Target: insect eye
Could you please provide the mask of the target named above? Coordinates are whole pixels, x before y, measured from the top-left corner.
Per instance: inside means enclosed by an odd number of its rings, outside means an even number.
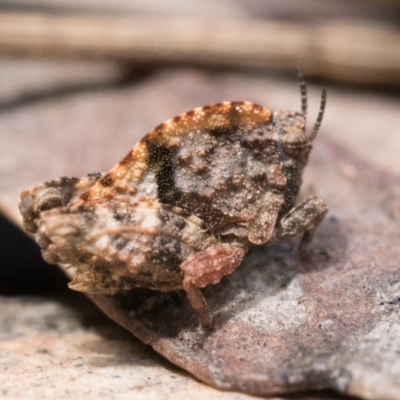
[[[285,135],[283,141],[283,147],[285,152],[289,155],[295,158],[302,158],[305,152],[310,146],[307,138],[304,134],[299,132],[291,133]]]

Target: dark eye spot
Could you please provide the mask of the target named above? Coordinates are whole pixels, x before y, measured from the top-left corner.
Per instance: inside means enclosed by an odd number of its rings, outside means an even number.
[[[285,152],[290,156],[296,158],[303,158],[306,151],[310,146],[307,138],[303,133],[297,132],[293,132],[285,135],[283,139],[283,147]]]

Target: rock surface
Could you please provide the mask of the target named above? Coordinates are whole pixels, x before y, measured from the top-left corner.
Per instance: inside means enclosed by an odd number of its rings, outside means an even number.
[[[331,388],[339,392],[367,399],[400,399],[399,335],[400,331],[400,273],[399,258],[400,177],[382,170],[385,166],[398,173],[399,125],[397,100],[328,90],[327,113],[306,173],[304,190],[318,193],[327,200],[330,211],[310,247],[308,257],[304,259],[297,257],[297,240],[252,249],[242,266],[216,286],[208,287],[204,292],[214,317],[213,331],[205,332],[200,329],[185,297],[174,296],[150,312],[138,315],[134,309],[152,294],[138,290],[130,296],[97,297],[93,300],[109,315],[170,360],[213,386],[256,394],[284,393],[302,390]],[[175,71],[157,75],[131,87],[84,93],[55,100],[46,100],[10,110],[0,116],[0,128],[2,132],[0,195],[0,205],[17,224],[20,220],[16,206],[18,192],[27,185],[61,175],[80,175],[96,170],[107,170],[123,157],[140,136],[163,120],[196,106],[223,100],[246,100],[258,102],[272,109],[298,109],[300,101],[296,84],[257,78],[248,79],[237,75],[209,76],[189,71]],[[8,371],[11,364],[24,363],[21,341],[12,342],[1,340],[2,350],[8,354]],[[194,385],[222,396],[246,396],[212,391],[185,376],[183,385]],[[35,302],[30,306],[28,302],[9,314],[14,316],[19,308],[27,308],[35,314]],[[311,111],[318,95],[313,88],[310,93]],[[49,342],[46,333],[42,331],[40,347]],[[101,382],[107,378],[96,369],[95,375]],[[115,364],[136,363],[130,359],[123,362],[117,357]],[[13,305],[5,300],[3,308],[13,310]],[[92,353],[103,347],[99,338]],[[3,376],[10,380],[11,374],[3,368]],[[376,132],[385,132],[376,144]],[[75,347],[79,339],[71,338],[71,346]],[[124,379],[129,380],[129,367],[124,373]],[[125,336],[124,346],[132,346]],[[32,374],[32,382],[41,376]]]
[[[186,300],[179,302],[170,300],[147,314],[135,315],[135,290],[125,296],[93,297],[94,301],[117,321],[169,359],[213,386],[261,395],[302,390],[331,388],[343,393],[374,399],[400,399],[400,364],[398,359],[400,326],[400,250],[397,244],[400,239],[399,219],[400,215],[400,179],[375,170],[369,165],[356,159],[341,148],[321,139],[307,175],[307,181],[316,182],[321,195],[329,200],[330,212],[320,227],[305,259],[300,259],[296,251],[296,241],[253,248],[237,271],[217,285],[208,287],[204,292],[215,322],[210,332],[196,327],[196,319]]]

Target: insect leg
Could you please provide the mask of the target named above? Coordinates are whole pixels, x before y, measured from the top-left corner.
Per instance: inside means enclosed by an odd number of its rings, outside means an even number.
[[[207,305],[206,301],[202,293],[199,288],[192,283],[189,276],[185,276],[183,283],[183,286],[186,292],[191,305],[197,314],[199,321],[202,326],[207,327],[211,325],[211,317]]]
[[[249,221],[248,228],[249,233],[248,238],[251,243],[258,244],[262,244],[267,242],[270,238],[273,233],[281,206],[284,200],[282,195],[277,194],[269,192],[264,201],[264,202],[253,219]]]
[[[181,268],[185,275],[183,283],[183,287],[187,293],[190,303],[199,316],[200,323],[205,326],[210,325],[210,318],[206,302],[199,288],[207,286],[209,284],[215,284],[219,282],[222,277],[232,273],[237,266],[239,266],[247,250],[244,246],[237,244],[224,244],[220,243],[210,247],[204,250],[194,254],[187,259],[181,264]]]
[[[275,229],[270,241],[277,242],[300,233],[303,234],[300,244],[300,251],[303,251],[311,240],[316,229],[321,222],[328,211],[325,201],[321,198],[315,197],[311,197],[289,211],[281,220]]]

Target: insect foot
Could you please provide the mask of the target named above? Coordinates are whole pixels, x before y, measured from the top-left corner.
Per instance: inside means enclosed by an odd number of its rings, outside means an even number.
[[[306,165],[323,116],[326,100],[326,91],[322,92],[320,111],[311,134],[305,132],[307,101],[305,82],[301,82],[302,112],[278,111],[272,112],[259,105],[243,101],[225,102],[200,107],[162,123],[144,136],[114,168],[103,174],[97,173],[81,178],[62,178],[32,186],[21,193],[20,209],[25,229],[34,234],[46,261],[75,268],[75,275],[69,286],[73,289],[90,293],[113,294],[138,287],[167,292],[184,289],[203,327],[211,324],[211,317],[201,288],[218,282],[241,264],[249,245],[281,240],[302,233],[301,250],[310,241],[315,230],[327,212],[325,201],[314,196],[294,208],[295,200],[300,188],[303,169]]]

